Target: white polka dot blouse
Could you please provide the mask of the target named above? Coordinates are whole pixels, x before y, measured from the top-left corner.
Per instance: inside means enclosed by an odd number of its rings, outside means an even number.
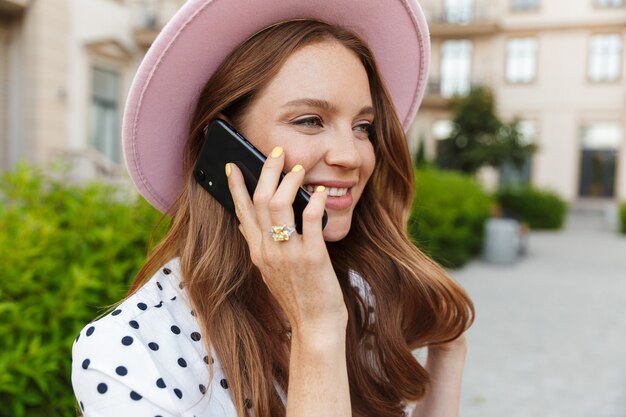
[[[72,354],[72,382],[75,395],[84,417],[133,416],[160,417],[181,416],[237,417],[220,363],[213,353],[206,352],[199,326],[185,290],[182,286],[179,259],[177,258],[168,263],[136,292],[109,314],[85,327],[78,335],[74,343]],[[213,364],[214,378],[209,382],[209,363]]]

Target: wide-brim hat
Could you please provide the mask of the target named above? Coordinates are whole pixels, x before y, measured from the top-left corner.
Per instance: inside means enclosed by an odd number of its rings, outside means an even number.
[[[251,36],[266,27],[281,21],[305,18],[311,18],[351,30],[367,43],[374,55],[383,80],[391,96],[400,120],[406,130],[415,115],[425,92],[430,58],[430,42],[428,28],[423,12],[416,0],[188,0],[159,33],[140,65],[131,86],[124,113],[122,135],[124,157],[129,173],[137,188],[149,203],[162,212],[166,212],[182,191],[183,179],[182,153],[200,92],[208,80],[231,51]]]

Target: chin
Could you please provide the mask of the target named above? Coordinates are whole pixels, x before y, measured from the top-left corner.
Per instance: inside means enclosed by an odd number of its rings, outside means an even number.
[[[351,217],[346,219],[329,218],[328,222],[326,226],[323,231],[323,235],[324,241],[329,242],[335,242],[340,240],[347,236],[350,230],[351,222]]]

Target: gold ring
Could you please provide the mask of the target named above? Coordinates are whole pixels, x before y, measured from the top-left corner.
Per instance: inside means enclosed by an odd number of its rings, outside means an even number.
[[[277,226],[272,226],[269,232],[272,238],[275,242],[279,242],[288,241],[290,237],[295,231],[295,225],[288,225],[284,224]]]

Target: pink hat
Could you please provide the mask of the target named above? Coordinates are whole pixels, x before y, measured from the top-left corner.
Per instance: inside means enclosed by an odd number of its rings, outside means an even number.
[[[352,30],[368,44],[374,54],[383,79],[391,95],[400,119],[406,130],[415,115],[425,91],[430,57],[430,39],[424,14],[416,0],[188,0],[158,35],[142,62],[132,83],[125,109],[122,136],[125,161],[131,177],[140,193],[158,210],[165,212],[177,198],[183,186],[182,153],[199,94],[207,81],[230,52],[246,39],[261,29],[277,22],[298,18],[312,18]]]

